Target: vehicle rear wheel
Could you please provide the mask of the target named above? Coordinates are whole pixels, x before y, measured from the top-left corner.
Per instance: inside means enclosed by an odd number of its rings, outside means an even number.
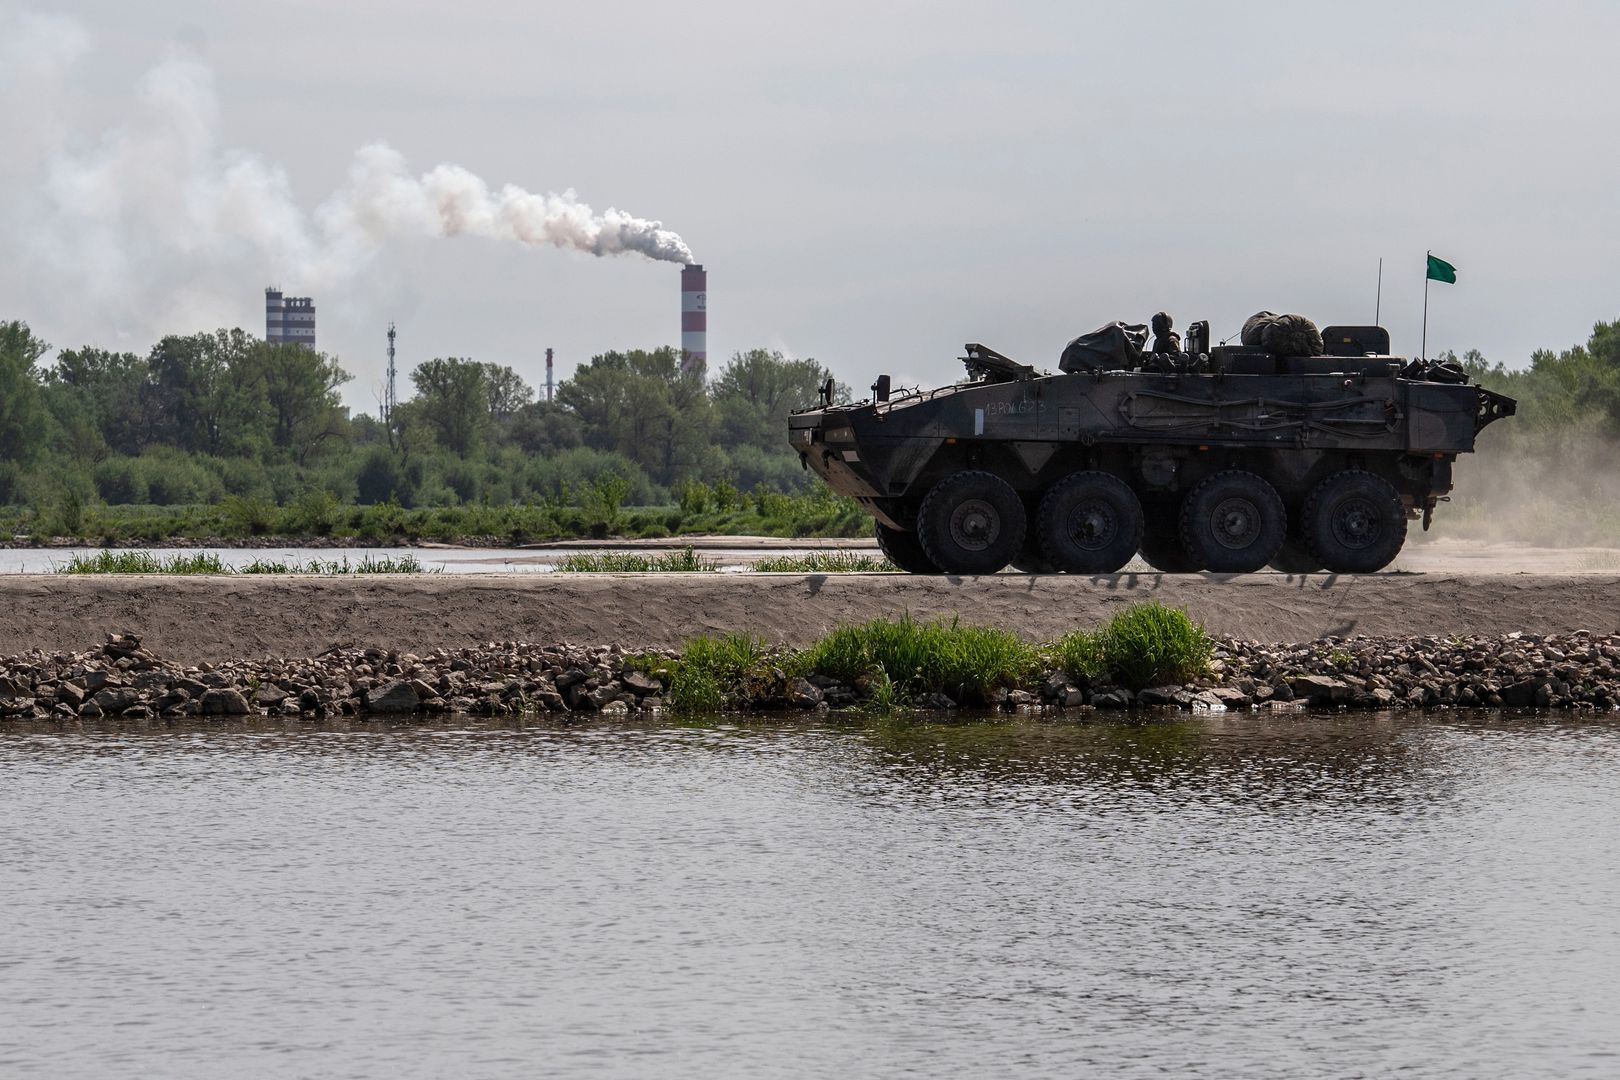
[[[1179,529],[1179,503],[1158,503],[1144,506],[1144,529],[1137,554],[1151,567],[1163,573],[1194,573],[1205,568],[1183,545]]]
[[[1098,470],[1073,473],[1053,486],[1041,501],[1036,532],[1041,551],[1055,568],[1070,573],[1114,573],[1123,567],[1136,552],[1143,539],[1143,512],[1138,498],[1126,483],[1112,475]]]
[[[1302,519],[1304,535],[1327,569],[1335,573],[1373,573],[1387,566],[1402,549],[1407,531],[1406,511],[1398,492],[1387,480],[1362,470],[1347,470],[1326,478],[1312,491],[1305,504]]]
[[[989,472],[975,470],[956,473],[938,482],[924,499],[917,515],[917,534],[927,558],[947,574],[992,574],[1004,568],[1022,550],[1026,532],[1026,513],[1018,494],[1003,480]]]
[[[1202,481],[1188,495],[1181,512],[1180,529],[1184,547],[1210,570],[1220,573],[1246,573],[1261,569],[1276,555],[1285,538],[1287,523],[1286,507],[1272,485],[1254,473],[1233,469],[1213,474]]]
[[[875,522],[877,539],[880,549],[890,562],[903,571],[914,574],[939,574],[941,570],[928,559],[921,546],[916,533],[891,528],[880,522]]]

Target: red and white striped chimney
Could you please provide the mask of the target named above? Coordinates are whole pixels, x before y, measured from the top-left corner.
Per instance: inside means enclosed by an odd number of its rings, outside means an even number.
[[[681,274],[682,296],[682,371],[703,370],[706,364],[706,292],[707,276],[702,264],[688,264],[683,267]]]

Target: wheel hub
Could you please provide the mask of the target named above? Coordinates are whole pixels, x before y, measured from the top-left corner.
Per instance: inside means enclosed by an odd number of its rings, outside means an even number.
[[[1001,530],[1001,518],[995,507],[985,500],[977,499],[968,499],[959,504],[952,513],[949,524],[952,541],[962,549],[970,551],[983,551],[996,541]]]
[[[1335,539],[1344,546],[1351,548],[1364,548],[1377,541],[1381,531],[1379,518],[1376,508],[1363,499],[1349,499],[1335,509],[1332,520],[1332,531]]]
[[[1078,547],[1088,550],[1099,550],[1111,544],[1119,528],[1118,519],[1112,507],[1101,500],[1079,504],[1071,513],[1069,523],[1070,537]]]
[[[1211,522],[1213,536],[1223,547],[1234,550],[1244,549],[1252,545],[1261,530],[1261,511],[1255,504],[1244,498],[1230,498],[1218,503],[1213,512]]]

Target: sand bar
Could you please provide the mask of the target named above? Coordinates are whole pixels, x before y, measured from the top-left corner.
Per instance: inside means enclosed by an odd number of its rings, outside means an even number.
[[[549,574],[348,578],[294,577],[91,577],[27,575],[0,576],[0,655],[32,649],[67,650],[99,645],[108,630],[135,631],[155,653],[190,662],[314,654],[334,645],[358,644],[413,651],[499,640],[668,647],[699,633],[752,630],[775,642],[804,643],[832,626],[882,615],[943,616],[1013,628],[1032,637],[1053,637],[1071,628],[1093,626],[1124,604],[1149,598],[1183,608],[1215,632],[1267,641],[1305,641],[1319,636],[1609,631],[1620,629],[1620,575],[1470,574],[1449,573],[1293,577],[1272,573],[1232,576],[1125,574],[1096,577],[1001,575],[979,578],[890,575],[609,575]]]

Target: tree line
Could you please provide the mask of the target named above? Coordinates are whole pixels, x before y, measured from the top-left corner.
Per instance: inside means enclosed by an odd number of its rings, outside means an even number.
[[[785,442],[787,413],[813,403],[829,373],[820,363],[758,348],[736,354],[711,379],[705,370],[683,370],[675,349],[613,351],[594,356],[558,385],[555,402],[546,402],[509,366],[452,356],[429,359],[408,372],[411,392],[389,415],[350,414],[339,394],[352,377],[333,356],[295,344],[271,344],[239,329],[165,337],[144,354],[84,347],[56,353],[21,321],[0,322],[0,505],[40,504],[63,495],[110,505],[214,503],[232,495],[284,504],[316,490],[343,502],[421,507],[576,500],[610,478],[632,505],[677,503],[683,485],[696,482],[737,489],[803,493],[813,483]]]

